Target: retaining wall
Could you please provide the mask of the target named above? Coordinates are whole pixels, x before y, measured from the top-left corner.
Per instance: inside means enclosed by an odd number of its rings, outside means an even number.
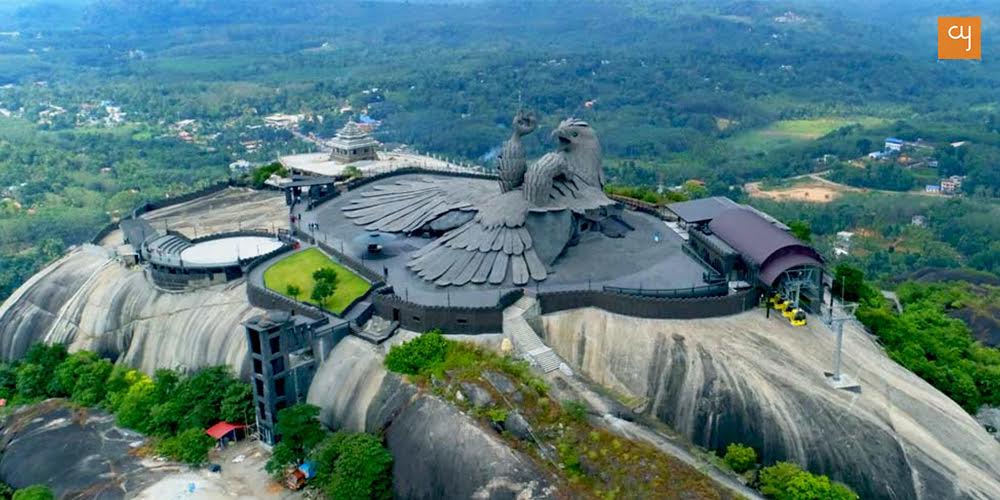
[[[595,307],[609,312],[636,317],[662,319],[689,319],[715,317],[737,314],[757,306],[760,294],[756,289],[749,289],[725,296],[713,297],[679,298],[649,297],[602,291],[575,291],[543,292],[536,295],[544,314],[585,307]]]
[[[522,289],[510,291],[501,296],[497,304],[493,306],[479,308],[451,306],[430,306],[409,302],[394,294],[391,287],[386,287],[373,294],[372,299],[376,314],[388,320],[397,321],[403,328],[421,333],[438,328],[446,334],[478,334],[502,332],[503,311],[519,299],[524,294]]]

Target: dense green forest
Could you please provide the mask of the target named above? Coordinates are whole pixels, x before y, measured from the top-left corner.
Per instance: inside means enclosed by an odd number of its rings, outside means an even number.
[[[272,113],[304,113],[302,132],[328,136],[348,119],[363,113],[381,122],[378,139],[488,165],[518,105],[537,109],[546,127],[571,114],[586,119],[599,129],[611,181],[658,192],[693,178],[705,181],[706,193],[739,196],[743,183],[829,169],[815,160],[829,154],[839,159],[832,178],[853,185],[905,192],[942,175],[965,175],[964,200],[934,222],[927,236],[954,264],[996,273],[995,218],[974,237],[951,237],[942,227],[957,220],[971,227],[994,208],[1000,188],[1000,136],[996,95],[1000,74],[992,65],[961,61],[938,62],[935,58],[935,3],[779,1],[582,1],[569,8],[555,1],[413,2],[208,1],[21,1],[0,6],[0,11],[0,185],[0,297],[6,297],[33,272],[140,201],[188,191],[229,176],[228,163],[243,159],[259,164],[311,147],[286,131],[263,126],[263,117]],[[887,136],[935,143],[936,170],[913,173],[888,167],[861,172],[841,164],[877,149]],[[769,207],[813,221],[820,239],[841,229],[846,203],[822,207]],[[889,264],[867,257],[861,264],[876,277],[926,264],[918,258],[890,256]],[[984,0],[951,4],[949,14],[988,12],[991,3]],[[547,149],[546,134],[533,134],[527,144],[532,155]],[[1000,42],[986,36],[983,52],[996,51]],[[953,151],[944,144],[968,140],[969,146]]]

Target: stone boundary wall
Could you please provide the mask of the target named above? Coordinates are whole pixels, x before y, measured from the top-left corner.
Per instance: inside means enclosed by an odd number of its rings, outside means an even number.
[[[91,238],[90,243],[97,245],[105,238],[114,231],[118,229],[119,225],[122,220],[136,218],[144,214],[154,210],[168,207],[187,202],[198,198],[219,192],[230,187],[238,187],[243,185],[231,179],[226,181],[221,181],[202,189],[178,196],[152,201],[145,201],[141,203],[132,210],[131,214],[123,218],[118,221],[109,223],[100,230]]]
[[[487,307],[432,306],[409,302],[394,294],[391,287],[384,287],[372,296],[376,314],[388,320],[397,321],[405,329],[421,333],[438,328],[447,334],[471,334],[502,333],[503,311],[519,299],[524,293],[522,289],[512,290],[501,296],[496,305]]]
[[[274,309],[279,310],[291,311],[296,314],[308,317],[315,320],[326,318],[326,313],[318,308],[289,298],[268,289],[254,285],[248,279],[247,284],[247,296],[250,304],[256,307],[268,310]]]
[[[722,297],[664,298],[639,296],[603,291],[566,291],[537,293],[537,298],[544,314],[586,307],[595,307],[613,313],[636,317],[659,319],[692,319],[724,316],[736,314],[755,308],[758,304],[759,292],[753,288]]]

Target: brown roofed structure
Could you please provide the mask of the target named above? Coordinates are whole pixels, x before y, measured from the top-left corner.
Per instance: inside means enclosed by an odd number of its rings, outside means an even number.
[[[756,213],[742,208],[736,208],[721,213],[712,220],[708,226],[713,233],[742,254],[746,260],[758,266],[759,270],[758,278],[770,287],[781,273],[796,266],[806,265],[823,266],[823,259],[817,251],[804,244],[787,232],[780,229]]]

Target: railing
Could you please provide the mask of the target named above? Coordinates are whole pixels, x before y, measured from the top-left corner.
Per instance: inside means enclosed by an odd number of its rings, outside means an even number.
[[[718,283],[680,288],[664,289],[628,288],[624,287],[604,286],[603,290],[607,292],[647,297],[674,298],[685,298],[708,297],[723,296],[728,294],[728,282]]]

